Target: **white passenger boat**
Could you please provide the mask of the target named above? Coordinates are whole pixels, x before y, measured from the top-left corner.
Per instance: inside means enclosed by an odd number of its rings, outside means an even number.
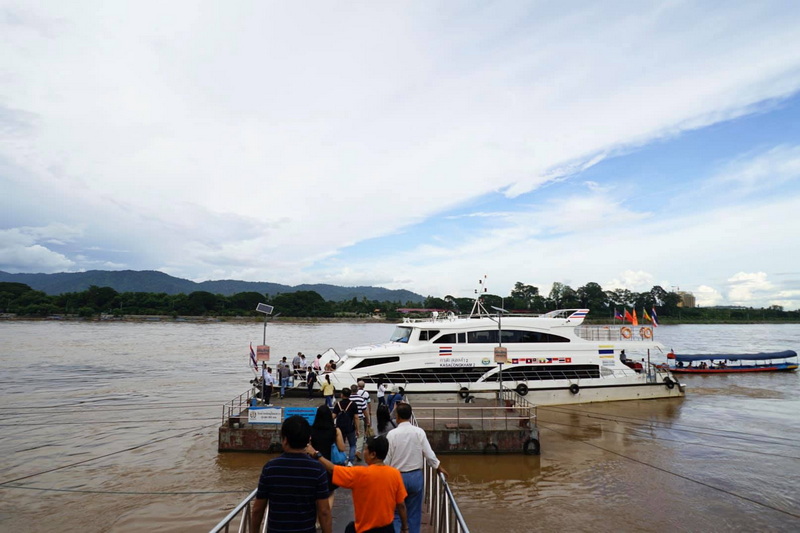
[[[363,379],[369,392],[375,392],[379,381],[403,387],[410,401],[471,401],[475,398],[496,398],[502,381],[504,388],[513,390],[534,404],[547,405],[677,397],[683,396],[684,388],[664,365],[650,364],[650,357],[665,354],[664,347],[655,341],[652,327],[582,325],[589,309],[563,309],[540,315],[490,314],[477,301],[472,313],[466,316],[434,313],[429,319],[407,319],[397,326],[388,342],[348,349],[338,360],[335,371],[328,373],[337,390]],[[494,361],[497,347],[507,350],[507,362],[502,365]]]

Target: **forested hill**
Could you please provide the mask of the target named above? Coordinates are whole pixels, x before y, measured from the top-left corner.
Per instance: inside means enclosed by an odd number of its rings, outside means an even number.
[[[235,280],[217,280],[198,283],[188,280],[174,277],[158,271],[112,271],[94,270],[79,273],[31,274],[13,274],[0,271],[0,282],[11,282],[22,283],[50,295],[55,295],[85,291],[92,286],[112,288],[118,292],[136,292],[176,294],[189,294],[196,291],[202,291],[229,296],[244,292],[255,292],[272,296],[300,291],[315,291],[327,301],[340,301],[366,298],[367,300],[401,302],[424,302],[424,296],[405,290],[390,290],[385,288],[364,286],[354,287],[346,287],[324,284],[307,284],[292,286],[266,282],[250,282]]]

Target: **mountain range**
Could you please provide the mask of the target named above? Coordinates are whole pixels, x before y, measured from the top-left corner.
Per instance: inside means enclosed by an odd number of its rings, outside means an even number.
[[[252,282],[236,280],[216,280],[197,283],[190,280],[174,277],[159,271],[135,271],[129,270],[115,271],[94,270],[86,272],[44,274],[40,273],[11,273],[0,271],[0,282],[10,282],[23,283],[35,290],[42,291],[50,295],[85,291],[91,286],[110,287],[119,292],[143,292],[177,294],[189,294],[196,291],[203,291],[227,296],[243,292],[256,292],[272,296],[282,293],[288,293],[300,291],[315,291],[327,301],[344,301],[352,298],[406,303],[410,301],[421,303],[425,298],[418,294],[405,290],[394,290],[369,286],[347,287],[325,284],[306,284],[291,286],[268,282]]]

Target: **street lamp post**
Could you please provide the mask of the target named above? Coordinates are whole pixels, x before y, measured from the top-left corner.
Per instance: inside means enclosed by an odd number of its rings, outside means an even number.
[[[502,371],[503,365],[507,360],[507,356],[502,347],[502,328],[501,321],[502,313],[508,312],[505,309],[492,306],[492,309],[496,310],[498,314],[497,322],[498,324],[498,346],[495,352],[495,360],[498,364],[499,370],[499,390],[498,401],[502,401],[503,385]]]
[[[274,311],[274,307],[260,302],[257,306],[256,311],[264,313],[264,319],[263,336],[262,345],[266,345],[266,332],[267,322],[268,316]]]

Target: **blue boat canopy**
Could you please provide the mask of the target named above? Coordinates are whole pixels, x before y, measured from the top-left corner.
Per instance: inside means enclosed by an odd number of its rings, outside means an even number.
[[[675,360],[682,362],[707,361],[711,360],[744,361],[759,361],[797,357],[797,352],[790,350],[764,353],[744,354],[675,354]]]

